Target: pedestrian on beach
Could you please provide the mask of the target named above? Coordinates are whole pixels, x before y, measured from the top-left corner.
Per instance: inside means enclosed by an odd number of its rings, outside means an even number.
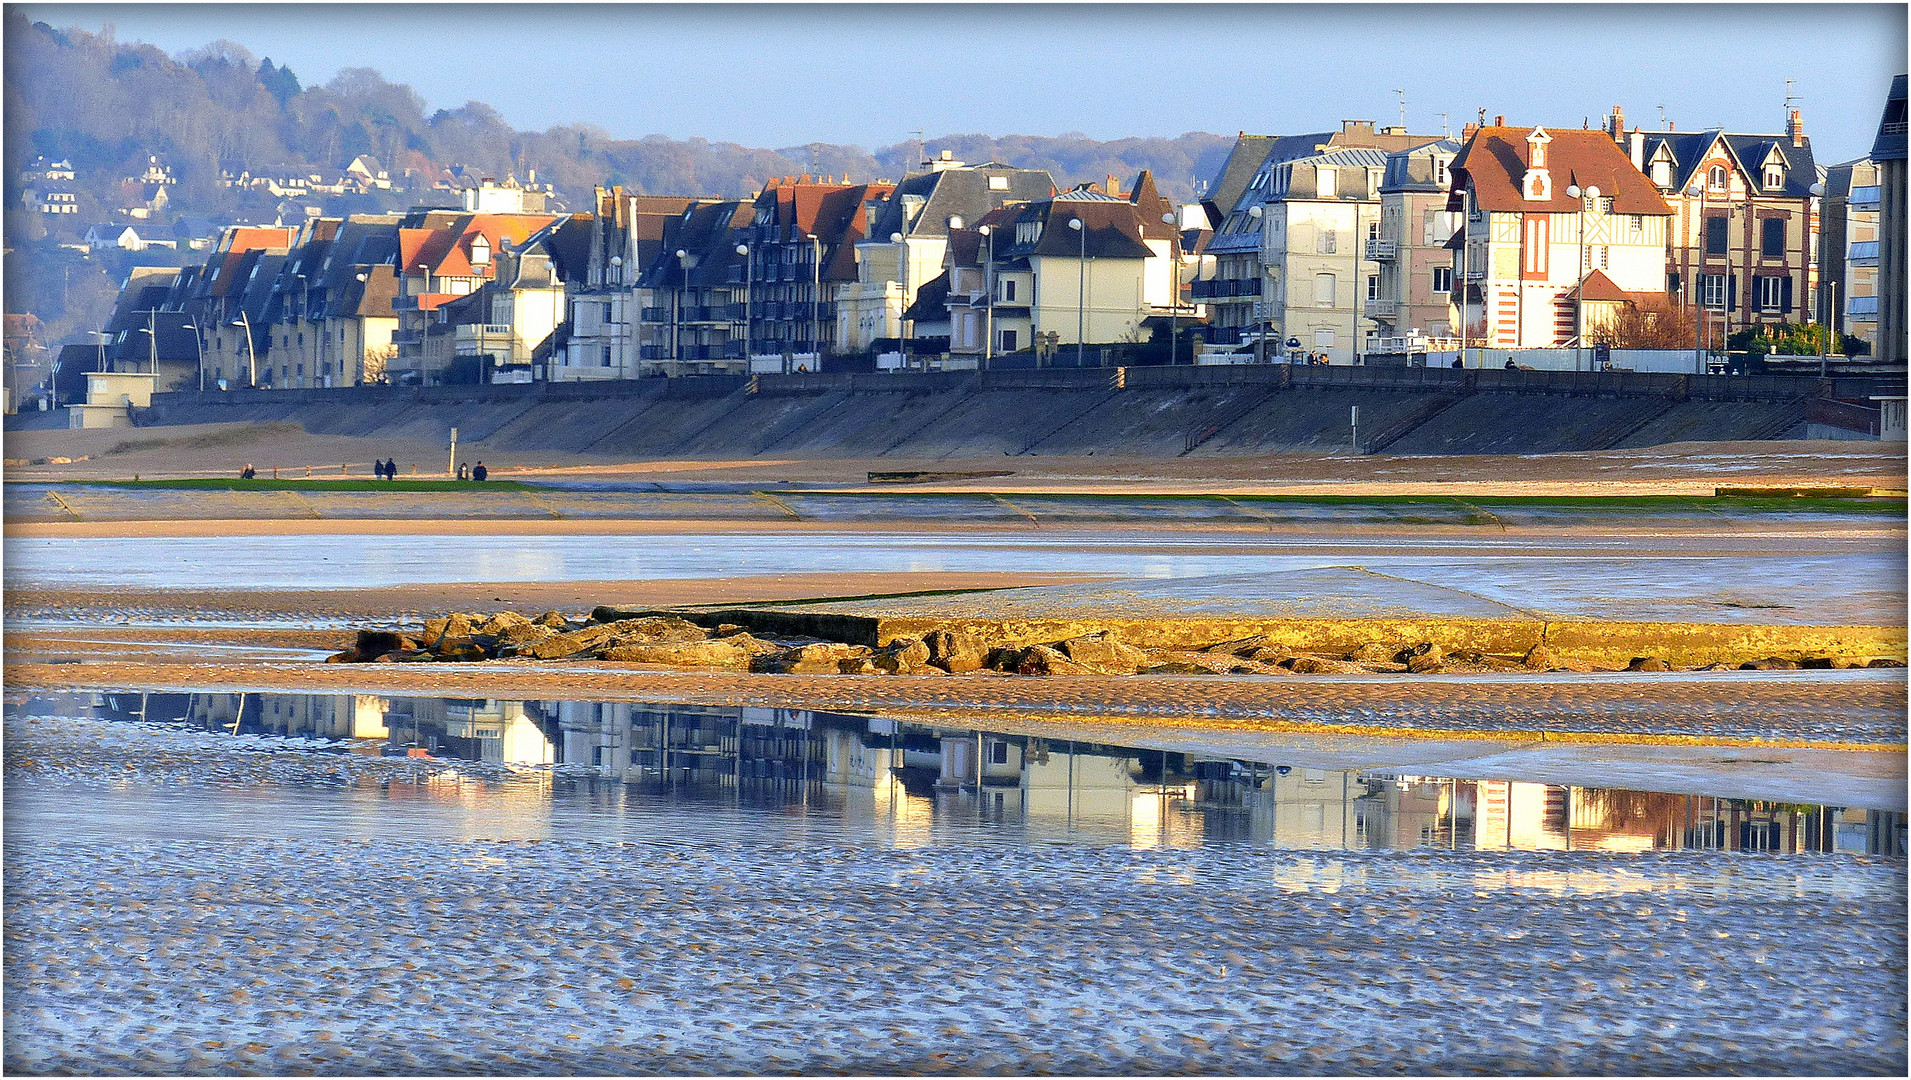
[[[469,470],[463,462],[459,463],[456,476],[459,481],[466,481],[469,477]]]
[[[257,476],[253,466],[248,462],[242,469],[240,476],[241,480],[252,480]]]
[[[386,461],[385,474],[385,479],[389,481],[395,480],[397,473],[397,468],[395,459],[389,459]]]
[[[485,481],[488,476],[488,470],[481,460],[475,464],[472,473],[473,480],[481,482]]]

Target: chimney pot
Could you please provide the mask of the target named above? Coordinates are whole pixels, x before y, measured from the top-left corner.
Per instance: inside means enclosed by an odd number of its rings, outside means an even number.
[[[1496,115],[1494,119],[1494,126],[1499,127],[1505,127],[1505,119],[1504,115]]]
[[[1793,146],[1798,147],[1803,145],[1804,136],[1802,124],[1802,115],[1799,109],[1791,109],[1788,121],[1788,131]]]

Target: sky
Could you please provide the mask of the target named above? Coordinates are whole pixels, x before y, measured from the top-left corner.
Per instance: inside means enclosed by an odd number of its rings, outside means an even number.
[[[485,101],[521,130],[585,122],[623,139],[656,134],[777,148],[817,141],[876,147],[945,134],[1084,134],[1097,139],[1207,132],[1274,134],[1331,128],[1344,118],[1399,124],[1402,90],[1409,130],[1437,134],[1485,114],[1518,125],[1576,126],[1620,104],[1633,127],[1781,132],[1788,79],[1821,163],[1849,160],[1869,150],[1891,77],[1906,70],[1906,7],[1900,4],[1484,5],[1131,4],[985,5],[889,3],[647,6],[576,4],[220,4],[17,4],[30,19],[97,32],[110,22],[121,41],[146,41],[175,54],[224,37],[292,69],[307,86],[327,81],[342,67],[370,67],[417,90],[432,110]]]

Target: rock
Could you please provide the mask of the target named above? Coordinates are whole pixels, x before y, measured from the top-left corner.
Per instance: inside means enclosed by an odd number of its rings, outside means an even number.
[[[1784,658],[1774,656],[1740,664],[1739,670],[1795,670],[1800,666],[1795,662]]]
[[[1369,642],[1358,647],[1347,654],[1346,659],[1351,662],[1375,664],[1389,664],[1398,662],[1397,658],[1404,651],[1397,645],[1375,642]]]
[[[979,636],[960,630],[934,630],[923,639],[929,651],[929,662],[953,674],[975,671],[981,669],[989,659],[990,649]]]
[[[329,664],[334,663],[355,663],[362,662],[360,655],[353,648],[328,656],[325,662]]]
[[[1061,641],[1056,647],[1069,659],[1077,663],[1112,673],[1133,674],[1147,661],[1147,655],[1143,650],[1121,643],[1110,630]]]
[[[739,671],[747,671],[754,654],[747,646],[760,644],[745,634],[727,639],[688,642],[660,642],[613,646],[605,651],[603,658],[608,661],[660,664]]]
[[[1625,669],[1630,672],[1665,672],[1671,670],[1671,665],[1661,658],[1653,657],[1632,657]]]
[[[506,611],[492,614],[475,628],[475,634],[498,637],[510,630],[526,628],[533,626],[532,620],[520,614]]]
[[[1436,643],[1424,642],[1407,650],[1404,659],[1409,672],[1418,674],[1435,672],[1443,667],[1445,656],[1443,649]]]
[[[1279,666],[1297,674],[1369,674],[1367,668],[1357,663],[1304,654],[1297,654],[1281,662]]]
[[[852,657],[838,661],[838,673],[843,674],[862,675],[877,674],[882,673],[868,657]]]
[[[1140,672],[1146,674],[1262,674],[1279,670],[1224,652],[1165,650],[1148,650]]]
[[[1801,669],[1820,670],[1842,668],[1841,663],[1834,658],[1828,657],[1808,657],[1802,659],[1799,665]]]
[[[501,657],[520,655],[523,650],[532,645],[559,635],[559,631],[533,622],[507,631],[492,640],[494,654]]]
[[[533,625],[561,632],[566,632],[571,628],[567,618],[554,610],[543,613],[531,621]]]
[[[1265,663],[1273,663],[1292,654],[1286,646],[1271,642],[1265,635],[1253,635],[1246,638],[1217,643],[1204,647],[1198,652],[1226,654],[1252,659]]]
[[[655,616],[586,626],[577,630],[554,634],[517,649],[517,655],[537,659],[561,659],[588,655],[594,657],[610,647],[677,641],[705,640],[706,634],[702,628],[675,616]]]
[[[454,613],[444,618],[427,620],[424,625],[423,648],[437,649],[446,644],[462,643],[469,640],[476,630],[476,625],[469,616],[459,613]]]
[[[406,648],[408,644],[402,635],[396,632],[375,630],[358,630],[353,651],[363,657],[375,657],[394,650]]]
[[[1524,655],[1521,661],[1526,668],[1536,670],[1545,670],[1558,666],[1558,660],[1553,650],[1543,642],[1534,644]]]
[[[1869,661],[1865,666],[1869,668],[1901,668],[1906,666],[1907,662],[1889,658],[1876,658]]]
[[[898,637],[871,656],[871,662],[876,669],[892,674],[913,674],[927,666],[930,658],[930,651],[926,643],[914,637]]]
[[[714,636],[720,638],[729,637],[746,632],[746,627],[731,623],[720,623],[714,632]]]
[[[1034,644],[1021,650],[1014,669],[1016,673],[1024,675],[1084,675],[1101,674],[1097,670],[1071,659],[1060,650],[1046,645]]]
[[[448,645],[436,650],[436,658],[449,662],[480,662],[489,658],[485,649],[474,642]],[[417,652],[429,659],[431,655],[422,649]],[[397,653],[386,655],[396,657]]]
[[[750,662],[749,669],[754,672],[794,674],[841,674],[843,660],[868,658],[874,652],[867,647],[835,642],[818,642],[785,649],[756,657]]]

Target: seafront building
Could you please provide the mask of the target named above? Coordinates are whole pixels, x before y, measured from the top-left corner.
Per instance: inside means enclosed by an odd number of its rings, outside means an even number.
[[[1902,80],[1869,157],[1821,170],[1795,108],[1779,134],[1629,129],[1618,106],[1595,129],[1466,125],[1458,140],[1348,120],[1335,130],[1283,136],[1241,134],[1194,208],[1164,199],[1150,174],[1060,190],[1049,172],[931,152],[899,181],[777,176],[749,198],[643,195],[618,187],[595,190],[587,212],[559,213],[551,186],[448,174],[436,183],[453,205],[303,220],[293,227],[231,226],[211,240],[205,226],[96,228],[97,245],[207,249],[203,263],[130,278],[107,331],[106,363],[126,369],[141,349],[174,389],[317,389],[368,384],[629,380],[662,376],[1100,363],[1323,361],[1332,364],[1422,363],[1458,348],[1559,352],[1541,366],[1590,367],[1592,342],[1627,307],[1688,321],[1715,348],[1730,333],[1761,324],[1822,321],[1901,360],[1902,308]],[[362,155],[340,177],[350,190],[386,190],[392,178]],[[50,192],[69,177],[64,162],[39,160],[22,177]],[[138,182],[166,189],[165,162],[152,160]],[[150,312],[151,332],[130,324]]]

